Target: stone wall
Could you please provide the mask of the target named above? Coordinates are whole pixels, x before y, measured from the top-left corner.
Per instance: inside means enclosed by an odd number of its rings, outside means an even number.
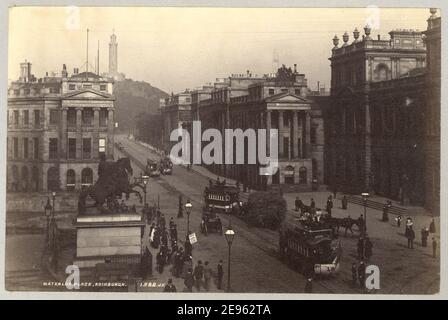
[[[7,193],[6,198],[6,208],[7,212],[43,212],[47,201],[47,197],[50,196],[50,201],[52,201],[50,193]],[[78,193],[72,193],[64,192],[56,195],[55,204],[55,210],[58,212],[77,212]]]

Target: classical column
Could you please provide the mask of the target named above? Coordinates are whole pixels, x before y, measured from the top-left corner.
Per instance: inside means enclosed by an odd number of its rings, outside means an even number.
[[[298,122],[298,111],[293,111],[293,140],[292,144],[293,152],[293,158],[297,159],[299,156],[299,148],[298,139],[299,135]]]
[[[311,118],[310,113],[308,110],[305,115],[305,147],[306,145],[305,152],[305,157],[307,158],[311,158],[311,147],[310,136],[311,122]]]
[[[266,110],[266,138],[267,144],[266,151],[267,149],[267,154],[270,155],[270,139],[271,121],[271,110]]]
[[[76,110],[76,159],[82,159],[82,111],[83,107],[77,107]]]
[[[107,158],[111,159],[113,158],[114,150],[114,109],[111,107],[112,108],[108,108],[108,119],[107,138],[107,152],[106,154]]]
[[[278,111],[278,128],[279,138],[278,136],[279,142],[279,156],[280,158],[284,157],[284,153],[283,136],[283,126],[284,122],[283,117],[283,111]]]
[[[100,127],[99,120],[99,116],[100,108],[96,107],[94,108],[93,109],[93,135],[92,134],[93,149],[92,147],[93,154],[92,158],[94,159],[98,159],[99,157],[99,125]]]
[[[61,140],[61,147],[60,149],[61,153],[60,155],[62,159],[66,159],[67,157],[67,108],[63,106],[61,114],[61,134],[60,132]]]

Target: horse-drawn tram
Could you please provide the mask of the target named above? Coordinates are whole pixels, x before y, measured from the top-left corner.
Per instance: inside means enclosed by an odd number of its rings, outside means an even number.
[[[337,273],[339,269],[340,260],[342,252],[340,241],[333,239],[333,230],[320,225],[312,226],[308,225],[297,219],[293,222],[284,222],[280,228],[279,233],[279,247],[281,255],[291,264],[300,268],[304,274],[325,275],[332,275]]]
[[[213,185],[206,187],[204,191],[205,204],[207,208],[212,208],[219,212],[231,213],[233,207],[239,205],[239,189],[235,186],[225,185],[219,184]]]

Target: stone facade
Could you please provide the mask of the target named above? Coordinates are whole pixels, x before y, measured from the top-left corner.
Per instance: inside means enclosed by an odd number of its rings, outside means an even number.
[[[8,91],[8,159],[7,163],[8,169],[7,185],[8,191],[21,191],[78,190],[93,183],[97,178],[97,170],[99,159],[103,154],[108,160],[113,158],[114,107],[113,84],[111,80],[105,79],[91,72],[78,73],[76,68],[73,75],[68,76],[65,64],[60,77],[45,77],[38,80],[22,77],[17,81],[12,83]]]
[[[367,191],[383,196],[402,201],[403,204],[422,205],[428,202],[425,188],[431,175],[425,172],[431,152],[428,148],[434,150],[434,144],[428,147],[427,126],[427,116],[428,92],[438,85],[429,84],[426,80],[427,63],[433,58],[428,57],[422,32],[410,30],[399,30],[391,31],[389,40],[374,39],[370,38],[370,28],[366,27],[364,36],[359,40],[359,32],[355,29],[353,42],[349,44],[349,37],[346,32],[343,37],[344,44],[339,48],[339,40],[336,35],[333,41],[334,47],[330,58],[332,71],[331,104],[325,111],[324,117],[326,125],[325,152],[326,183],[340,191],[356,193]],[[437,157],[430,166],[439,167]],[[433,109],[440,113],[440,104]],[[432,136],[439,137],[440,131]]]
[[[263,190],[274,184],[289,185],[296,190],[310,190],[314,178],[319,183],[323,183],[324,174],[323,169],[323,122],[321,112],[318,104],[314,97],[307,97],[308,90],[307,83],[304,75],[283,66],[276,74],[257,76],[253,75],[249,72],[241,75],[233,75],[229,78],[217,79],[213,85],[209,84],[187,93],[191,99],[191,103],[188,107],[191,112],[190,122],[182,122],[182,127],[188,130],[192,138],[191,121],[200,121],[202,132],[208,129],[218,129],[223,138],[223,147],[224,153],[229,152],[225,147],[225,129],[279,129],[279,171],[273,176],[261,176],[259,172],[261,164],[236,164],[236,158],[232,164],[215,164],[205,165],[213,172],[239,181],[242,185],[255,189]],[[169,140],[168,132],[173,129],[173,115],[169,116],[172,109],[179,118],[179,106],[172,103],[180,95],[173,95],[172,99],[167,99],[162,109],[165,116],[165,139]],[[165,142],[166,149],[168,153],[173,143]],[[179,120],[175,118],[176,127],[180,127]],[[248,155],[246,150],[245,157],[247,161]],[[247,141],[244,147],[247,151]]]

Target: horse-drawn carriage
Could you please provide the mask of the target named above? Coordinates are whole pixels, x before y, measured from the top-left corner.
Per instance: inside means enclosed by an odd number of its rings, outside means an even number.
[[[205,234],[206,235],[210,232],[216,232],[222,235],[223,231],[221,219],[219,217],[213,207],[209,208],[207,207],[203,207],[203,210],[201,223],[200,227],[201,233]]]
[[[151,177],[158,176],[160,176],[160,170],[159,165],[156,161],[149,159],[147,159],[147,163],[145,169],[145,175],[147,175]]]
[[[168,157],[164,157],[166,158],[161,159],[160,164],[160,173],[163,175],[170,175],[172,174],[173,164],[169,158]]]

